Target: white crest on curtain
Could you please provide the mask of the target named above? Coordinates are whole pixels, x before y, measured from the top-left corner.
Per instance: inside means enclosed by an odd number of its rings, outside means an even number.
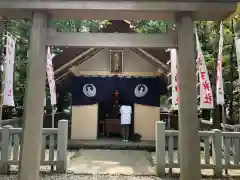
[[[47,65],[46,63],[47,68],[46,66],[48,80],[50,91],[51,101],[51,105],[55,105],[56,103],[56,89],[54,77],[54,72],[52,62],[53,55],[51,54],[51,50],[49,46],[47,49]],[[45,103],[46,105],[46,102]]]
[[[85,84],[83,87],[83,94],[84,92],[85,96],[90,97],[94,97],[95,96],[97,91],[95,86],[92,84]]]
[[[13,83],[14,67],[15,51],[16,39],[12,37],[13,36],[8,33],[5,36],[6,40],[6,44],[5,46],[6,50],[5,61],[5,68],[4,90],[3,101],[3,105],[11,106],[15,106],[13,94]]]
[[[177,110],[178,108],[179,98],[179,94],[178,94],[180,89],[179,88],[179,84],[178,80],[179,80],[178,76],[177,67],[177,50],[175,49],[170,49],[171,68],[171,75],[172,91],[172,109]]]
[[[221,21],[220,28],[220,32],[219,49],[218,57],[217,70],[217,74],[216,91],[216,103],[222,105],[223,105],[225,101],[224,98],[224,87],[222,73],[222,57],[223,41],[223,32],[222,23]]]
[[[147,94],[148,90],[148,87],[147,86],[143,84],[140,84],[136,86],[135,91],[135,96],[141,98],[139,97],[143,97]]]
[[[197,30],[196,28],[195,30],[196,42],[197,58],[196,63],[197,61],[197,66],[199,73],[200,92],[200,108],[203,109],[213,109],[213,97],[211,85],[209,78],[208,71],[205,63],[204,56],[202,51],[200,42],[198,37]]]

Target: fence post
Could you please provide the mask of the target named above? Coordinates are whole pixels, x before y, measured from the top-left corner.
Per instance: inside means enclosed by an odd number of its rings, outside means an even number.
[[[4,126],[2,132],[2,140],[1,155],[0,172],[2,174],[7,174],[9,169],[8,162],[10,153],[9,149],[10,143],[10,126]]]
[[[235,155],[234,158],[234,162],[235,164],[239,164],[240,158],[240,139],[239,138],[235,138],[233,141],[234,151]],[[234,132],[239,132],[239,127],[240,126],[236,125],[234,127]]]
[[[157,121],[156,124],[156,156],[156,174],[158,177],[162,177],[165,176],[165,123],[161,121]]]
[[[214,132],[213,140],[213,149],[212,147],[213,153],[214,169],[214,175],[217,177],[221,177],[222,175],[222,135],[220,130],[216,129],[212,131]]]
[[[67,152],[68,134],[68,120],[60,120],[58,124],[58,129],[57,146],[57,161],[56,168],[57,172],[61,173],[65,173],[67,169]]]
[[[13,137],[10,133],[10,130],[9,133],[9,143],[8,148],[9,146],[9,151],[8,156],[10,157],[8,157],[10,160],[11,156],[12,149],[13,141]],[[8,128],[9,130],[14,127],[12,125],[8,125],[6,126],[10,128]]]

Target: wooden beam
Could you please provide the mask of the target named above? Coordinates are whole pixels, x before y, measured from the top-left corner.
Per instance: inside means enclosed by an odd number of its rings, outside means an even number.
[[[168,70],[168,66],[160,60],[153,56],[149,53],[141,48],[137,48],[137,49],[148,57],[155,62],[159,64],[166,70]]]
[[[135,48],[129,48],[129,50],[140,58],[147,62],[148,63],[156,68],[158,68],[158,72],[159,71],[159,69],[161,74],[165,72],[165,71],[160,64],[155,62],[151,59],[148,57],[146,57],[146,55],[141,53],[140,55],[139,51]]]
[[[77,67],[74,69],[68,70],[68,71],[56,79],[56,84],[58,84],[67,77],[69,73],[73,72],[73,74],[77,76],[86,75],[92,76],[93,75],[110,76],[117,76],[115,75],[122,76],[133,76],[140,77],[138,76],[147,77],[151,77],[160,76],[163,74],[160,72],[124,72],[121,74],[114,74],[110,72],[106,71],[79,71]]]
[[[81,71],[77,69],[79,68],[77,68],[73,71],[74,75],[79,76],[85,76],[83,75],[89,76],[93,76],[97,75],[104,76],[117,76],[122,77],[120,76],[124,77],[127,76],[144,77],[151,77],[160,76],[161,74],[162,73],[154,72],[124,72],[119,74],[117,73],[112,73],[108,71]]]
[[[95,48],[91,48],[87,50],[80,54],[64,64],[64,65],[61,66],[55,70],[55,74],[56,74],[67,68],[69,68],[73,63],[77,61],[84,56],[89,53],[90,53],[95,50]]]
[[[47,12],[52,18],[59,19],[72,19],[91,20],[120,19],[143,20],[156,20],[163,19],[174,20],[176,16],[176,13],[183,12],[193,12],[194,18],[196,20],[218,20],[225,17],[236,11],[236,2],[229,1],[223,2],[205,2],[189,1],[185,0],[185,2],[170,2],[166,0],[160,1],[141,1],[137,0],[127,1],[121,0],[117,1],[112,0],[108,1],[94,1],[84,0],[80,1],[72,0],[49,0],[40,1],[18,0],[13,0],[9,1],[5,0],[0,1],[0,16],[13,16],[20,17],[25,15],[31,17],[32,12],[36,11]]]
[[[123,47],[150,48],[148,47],[157,48],[165,48],[169,47],[172,48],[176,48],[176,41],[177,37],[176,32],[171,32],[164,34],[153,34],[127,33],[77,33],[61,32],[57,32],[55,33],[49,33],[47,37],[47,44],[45,45],[52,46],[83,47]]]
[[[58,83],[67,75],[71,72],[73,72],[72,68],[76,66],[77,65],[72,65],[77,62],[80,64],[90,59],[91,59],[92,56],[90,57],[85,58],[87,59],[83,58],[83,57],[89,54],[90,53],[91,53],[95,50],[97,49],[95,48],[91,48],[77,56],[65,64],[63,65],[59,68],[55,70],[55,74],[56,74],[67,68],[68,68],[67,72],[59,76],[56,76],[56,82]],[[93,55],[94,56],[100,53],[103,49],[98,49],[100,50]]]
[[[65,73],[59,77],[56,78],[56,83],[59,84],[64,78],[65,80],[66,75],[67,77],[68,75],[71,71],[72,70],[67,70],[66,73]]]

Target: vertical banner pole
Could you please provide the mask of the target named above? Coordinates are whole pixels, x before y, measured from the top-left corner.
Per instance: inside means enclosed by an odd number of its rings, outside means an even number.
[[[237,35],[235,35],[235,42],[236,54],[238,69],[238,74],[239,82],[237,83],[239,87],[240,85],[240,38],[239,40]],[[238,116],[239,120],[239,125],[240,123],[240,107],[239,110],[239,118]],[[239,105],[240,103],[240,96],[239,98]],[[240,87],[237,88],[240,89]]]
[[[56,106],[52,105],[52,128],[54,128],[54,127],[55,121],[54,123],[55,119],[54,117],[55,115],[55,107]]]
[[[233,91],[234,77],[234,72],[233,74],[234,68],[235,68],[233,63],[234,57],[234,50],[235,46],[234,37],[234,22],[232,18],[231,25],[231,30],[233,41],[232,39],[231,50],[229,60],[228,66],[230,71],[230,83],[229,88],[230,86],[229,90],[230,94],[229,95],[229,118],[231,122],[233,119],[233,115],[234,109],[233,111],[234,105]]]
[[[226,131],[226,123],[225,110],[224,105],[221,105],[222,111],[222,119],[223,127],[223,131]]]

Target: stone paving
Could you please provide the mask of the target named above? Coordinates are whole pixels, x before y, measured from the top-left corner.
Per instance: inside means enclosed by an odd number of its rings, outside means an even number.
[[[155,153],[146,151],[116,150],[81,150],[72,154],[70,158],[68,169],[70,173],[71,172],[75,174],[90,174],[111,175],[132,175],[130,176],[142,175],[155,176]],[[237,179],[240,179],[240,170],[228,170],[228,174],[233,177],[237,177]],[[207,169],[202,169],[202,175],[208,177],[213,175],[213,170]],[[174,174],[179,174],[181,169],[176,168],[172,170]],[[177,152],[174,152],[174,158],[177,162]],[[204,162],[202,158],[202,164]],[[212,160],[209,161],[212,162]],[[168,170],[165,171],[168,172]]]
[[[77,152],[71,157],[68,169],[70,173],[71,171],[75,174],[110,174],[137,175],[155,175],[155,170],[152,164],[151,159],[150,153],[146,151],[141,151],[119,150],[82,150]]]

